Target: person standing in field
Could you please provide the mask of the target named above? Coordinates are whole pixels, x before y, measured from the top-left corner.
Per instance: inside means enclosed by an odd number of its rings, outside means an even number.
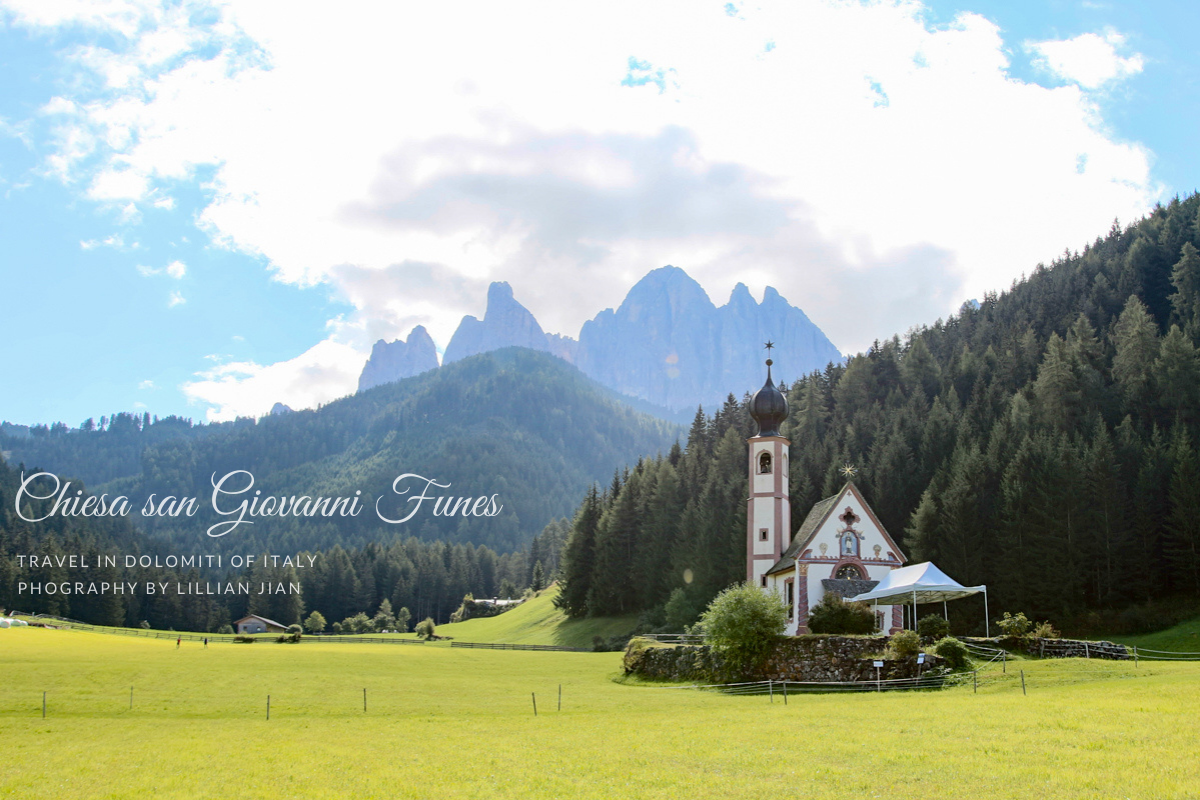
[[[208,641],[207,637],[204,637],[204,648],[207,648],[208,645]]]
[[[181,637],[177,637],[177,649],[179,649],[181,645]]]

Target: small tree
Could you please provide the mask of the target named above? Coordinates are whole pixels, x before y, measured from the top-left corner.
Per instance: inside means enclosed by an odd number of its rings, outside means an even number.
[[[327,625],[326,618],[318,611],[314,610],[305,621],[304,625],[310,634],[318,634],[323,632]]]
[[[918,621],[917,629],[921,638],[927,640],[939,640],[949,635],[949,623],[942,617],[935,614],[930,614]]]
[[[416,625],[415,631],[420,638],[427,639],[431,639],[435,634],[435,624],[432,618],[428,617]]]
[[[544,569],[540,560],[535,563],[532,573],[531,580],[531,587],[534,592],[538,592],[545,588],[545,582]]]
[[[342,634],[344,630],[344,625],[340,622],[335,622],[330,626],[333,634]]]
[[[997,626],[1003,631],[1005,635],[1019,637],[1025,636],[1030,630],[1032,626],[1031,622],[1021,611],[1014,616],[1008,612],[1004,612],[1002,619],[996,621]]]
[[[375,630],[373,621],[363,611],[342,621],[342,627],[344,631],[357,634],[366,633],[370,633]]]
[[[516,587],[510,579],[504,578],[501,582],[499,588],[499,597],[506,599],[512,599],[517,595],[517,591]]]
[[[687,589],[680,587],[672,591],[664,608],[665,622],[668,629],[673,632],[683,632],[694,623],[703,611]]]
[[[378,610],[373,619],[373,623],[376,630],[387,630],[394,629],[396,625],[396,620],[392,610],[392,606],[390,600],[385,598],[380,605]]]
[[[402,607],[395,615],[396,625],[396,629],[402,633],[407,632],[409,622],[411,618],[411,613],[406,607]]]
[[[920,651],[920,637],[916,631],[908,630],[902,630],[892,636],[887,649],[890,656],[894,658],[908,658],[916,656]]]
[[[839,596],[828,592],[811,611],[808,622],[809,631],[813,633],[832,634],[851,634],[864,635],[876,632],[877,628],[876,618],[870,607],[860,602],[849,603]]]
[[[464,621],[470,618],[471,609],[474,603],[474,598],[472,593],[467,593],[464,597],[459,607],[452,614],[450,618],[450,623],[456,623]]]
[[[710,603],[700,620],[705,632],[706,641],[725,657],[726,669],[730,675],[745,674],[758,668],[770,653],[778,638],[786,629],[788,608],[777,594],[765,592],[750,583],[743,583],[725,589]]]

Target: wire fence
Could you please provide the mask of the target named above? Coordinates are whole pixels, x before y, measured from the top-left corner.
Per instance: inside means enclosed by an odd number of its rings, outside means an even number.
[[[451,647],[458,648],[492,649],[497,650],[522,650],[545,651],[584,652],[594,652],[590,649],[553,645],[522,644],[504,643],[486,643],[451,641]]]
[[[704,637],[700,634],[638,634],[638,637],[665,644],[692,645],[704,644]]]
[[[733,695],[765,695],[786,701],[787,696],[808,693],[854,692],[874,692],[922,689],[940,689],[956,680],[955,675],[926,675],[921,677],[859,681],[778,681],[770,680],[728,683],[662,687],[669,690],[714,690]]]
[[[1200,661],[1200,652],[1170,651],[1163,651],[1132,646],[1131,649],[1136,660],[1161,661]]]
[[[215,643],[232,643],[256,637],[250,634],[194,633],[95,625],[53,615],[39,614],[30,614],[14,611],[12,615],[47,624],[51,622],[57,627],[96,633],[144,638]],[[301,641],[308,642],[417,645],[425,645],[425,640],[360,635],[318,634],[304,634]],[[275,637],[288,634],[276,632],[260,635],[264,641],[269,641]]]

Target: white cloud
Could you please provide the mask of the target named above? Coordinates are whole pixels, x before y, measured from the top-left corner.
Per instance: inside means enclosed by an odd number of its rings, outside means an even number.
[[[145,390],[157,388],[156,387],[153,380],[146,379],[140,382],[138,386],[139,390]]]
[[[118,234],[113,234],[101,240],[95,239],[81,240],[80,245],[83,250],[91,250],[101,246],[105,246],[120,249],[124,247],[124,241],[122,236]],[[148,274],[144,271],[145,267],[139,266],[138,269],[143,275]]]
[[[179,291],[172,291],[169,295],[167,306],[169,308],[173,308],[179,305],[185,304],[186,300]]]
[[[197,380],[184,384],[183,390],[190,400],[208,406],[207,417],[209,421],[225,421],[241,416],[257,416],[267,412],[278,401],[294,408],[308,408],[353,392],[365,359],[355,348],[326,339],[295,358],[266,366],[251,362],[237,362],[220,365],[198,375]]]
[[[144,277],[151,277],[165,274],[171,278],[177,280],[181,279],[187,274],[187,269],[186,264],[179,260],[174,260],[162,268],[154,268],[140,264],[136,266],[137,271]],[[89,243],[83,243],[85,249],[90,249]],[[172,296],[178,295],[178,292],[173,292]],[[93,242],[90,246],[95,246]],[[181,298],[178,302],[183,302]]]
[[[1085,89],[1095,90],[1112,81],[1139,73],[1144,69],[1144,58],[1138,53],[1122,57],[1117,51],[1125,47],[1125,37],[1110,29],[1103,37],[1094,33],[1087,33],[1068,39],[1030,43],[1026,46],[1033,52],[1039,65],[1065,80],[1073,81]]]
[[[775,286],[847,351],[936,318],[1107,230],[1112,218],[1135,219],[1164,193],[1150,178],[1148,151],[1109,136],[1095,102],[1075,85],[1049,88],[1011,78],[1000,30],[982,16],[964,14],[947,27],[930,28],[918,2],[778,2],[727,15],[722,8],[681,1],[655,4],[474,3],[468,13],[439,4],[356,3],[339,7],[337,15],[296,14],[288,3],[218,4],[219,14],[198,14],[199,2],[177,7],[114,4],[103,14],[75,5],[77,18],[133,37],[127,50],[90,49],[73,57],[106,85],[102,94],[63,96],[48,171],[105,203],[156,203],[170,182],[193,180],[200,165],[212,175],[199,221],[217,244],[265,258],[278,280],[301,285],[328,283],[358,310],[302,357],[340,375],[346,346],[363,356],[374,338],[402,336],[420,322],[443,347],[464,313],[481,314],[488,281],[506,279],[546,329],[576,335],[583,320],[620,301],[634,280],[666,262],[684,267],[721,303],[736,282]],[[1139,55],[1117,56],[1125,42],[1111,33],[1035,45],[1048,65],[1084,88],[1142,69]],[[242,384],[264,407],[220,395],[220,407],[265,411],[278,399],[298,408],[307,403],[261,390],[263,366],[222,377],[222,392]],[[44,25],[67,19],[26,3],[17,22]],[[353,388],[333,380],[326,391]]]

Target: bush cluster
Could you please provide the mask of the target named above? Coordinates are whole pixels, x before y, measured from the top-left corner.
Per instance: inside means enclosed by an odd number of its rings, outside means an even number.
[[[743,583],[725,589],[716,596],[700,619],[707,642],[725,657],[730,677],[752,672],[765,660],[786,627],[788,610],[779,595],[762,591],[753,584]]]
[[[930,614],[918,621],[917,630],[922,640],[931,641],[943,639],[949,635],[950,629],[948,621],[942,617],[935,614]]]
[[[888,644],[886,653],[887,657],[895,659],[904,659],[914,657],[921,651],[920,637],[917,631],[904,630],[898,632],[892,636]]]
[[[821,601],[812,610],[809,617],[808,626],[810,632],[825,634],[847,634],[868,635],[876,632],[877,628],[876,618],[870,607],[864,603],[848,602],[839,596],[827,593]]]
[[[955,671],[969,669],[969,653],[965,645],[957,639],[947,636],[934,643],[932,650],[934,654],[946,660],[948,666]]]

